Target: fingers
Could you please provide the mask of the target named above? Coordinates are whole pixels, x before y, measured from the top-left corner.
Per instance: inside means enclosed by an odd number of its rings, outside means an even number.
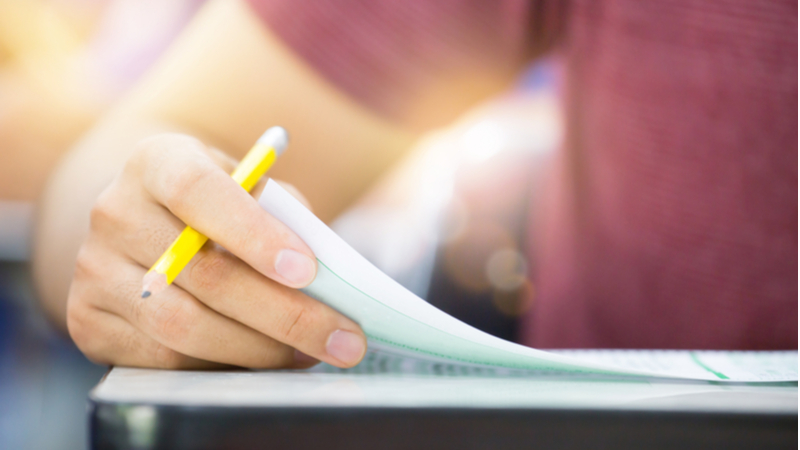
[[[71,309],[68,318],[68,328],[75,343],[86,356],[95,363],[137,367],[152,367],[166,369],[218,369],[230,366],[193,358],[177,352],[154,340],[117,315],[91,307]],[[96,338],[103,335],[102,339]]]
[[[302,292],[278,284],[268,279],[225,250],[209,244],[189,264],[175,282],[215,310],[298,350],[317,359],[339,367],[351,367],[361,360],[366,350],[366,339],[357,324],[332,308],[308,296]]]
[[[265,335],[299,350],[312,357],[339,367],[351,367],[360,361],[366,350],[366,340],[357,324],[328,306],[309,297],[300,291],[281,285],[263,276],[234,255],[215,245],[209,243],[194,257],[175,280],[175,284],[215,311]],[[150,245],[146,242],[129,241],[124,251],[145,268],[158,258],[162,247]],[[180,228],[164,220],[163,229],[153,234],[161,236],[178,236]],[[177,295],[170,288],[163,292],[171,297]],[[163,301],[160,294],[152,298],[155,303]],[[149,299],[135,300],[146,303]]]
[[[314,279],[316,272],[316,261],[313,254],[306,244],[282,223],[265,212],[232,178],[204,153],[202,143],[182,136],[169,135],[151,139],[141,145],[137,158],[140,163],[132,165],[140,174],[144,188],[155,200],[166,207],[177,217],[232,252],[262,274],[288,286],[297,288],[306,286]]]
[[[178,287],[173,285],[158,295],[143,300],[138,293],[138,282],[145,273],[144,269],[135,264],[115,260],[114,256],[100,256],[101,250],[90,251],[92,259],[85,261],[86,257],[80,256],[76,267],[76,279],[70,292],[70,302],[80,302],[80,305],[70,305],[70,315],[75,315],[88,307],[107,311],[123,318],[142,333],[167,349],[192,358],[232,365],[257,368],[295,367],[294,349],[212,310]],[[116,337],[112,335],[110,341],[117,341]],[[154,362],[163,365],[158,359]]]
[[[166,135],[145,142],[108,189],[100,196],[92,210],[90,234],[79,255],[68,302],[69,331],[83,352],[95,361],[116,364],[170,368],[217,368],[231,365],[258,368],[309,367],[321,360],[340,367],[354,366],[365,354],[366,340],[358,325],[327,306],[289,287],[303,287],[315,277],[316,261],[310,250],[292,231],[266,213],[229,175],[236,162],[186,136]],[[184,229],[187,222],[217,243],[208,243],[168,289],[153,297],[141,299],[139,287],[146,270]]]

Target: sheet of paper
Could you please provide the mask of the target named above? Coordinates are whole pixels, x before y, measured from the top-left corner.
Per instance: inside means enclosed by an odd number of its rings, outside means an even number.
[[[376,351],[428,361],[472,367],[488,367],[539,372],[580,373],[696,379],[701,380],[758,382],[765,381],[797,381],[797,351],[781,352],[694,352],[686,351],[664,352],[549,352],[526,347],[494,337],[461,322],[434,307],[404,288],[371,264],[348,245],[312,213],[273,180],[269,181],[259,201],[263,208],[298,234],[313,250],[318,260],[318,273],[314,282],[304,290],[309,295],[329,305],[357,322],[367,335],[370,348]]]

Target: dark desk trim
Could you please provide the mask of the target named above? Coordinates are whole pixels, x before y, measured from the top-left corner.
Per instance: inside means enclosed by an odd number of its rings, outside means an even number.
[[[798,449],[798,420],[796,414],[749,414],[645,411],[543,409],[490,409],[319,407],[205,407],[112,403],[90,400],[90,440],[93,449],[119,449],[142,448],[165,449],[249,449],[253,448],[333,450],[340,449],[457,449],[462,450],[492,448],[571,449],[594,448],[623,449],[701,449],[720,448],[728,450],[749,448]],[[126,416],[137,406],[149,407],[153,426],[145,431],[132,429]]]

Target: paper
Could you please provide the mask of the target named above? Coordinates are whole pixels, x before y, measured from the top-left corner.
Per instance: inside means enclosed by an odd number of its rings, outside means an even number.
[[[437,309],[404,288],[371,264],[348,245],[312,213],[273,180],[269,181],[259,201],[264,209],[285,224],[302,238],[314,252],[318,260],[318,273],[315,281],[304,290],[309,295],[329,305],[359,324],[367,336],[370,349],[378,352],[409,357],[419,360],[470,367],[486,367],[525,371],[660,377],[704,380],[761,382],[766,381],[797,381],[797,351],[779,352],[739,352],[671,351],[659,352],[591,351],[557,352],[537,350],[500,339],[473,328]]]
[[[640,410],[682,412],[764,413],[797,415],[797,383],[718,383],[707,381],[663,380],[645,378],[624,380],[581,376],[466,376],[441,372],[428,374],[385,372],[379,367],[391,367],[393,363],[384,364],[385,355],[370,351],[362,368],[369,366],[377,371],[362,371],[356,368],[343,370],[321,365],[309,371],[178,371],[115,367],[90,394],[92,400],[133,405],[165,404],[198,407],[210,406],[299,407],[453,408],[499,408],[603,410]]]

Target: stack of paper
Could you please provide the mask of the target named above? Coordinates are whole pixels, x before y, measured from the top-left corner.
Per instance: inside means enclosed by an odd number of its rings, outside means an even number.
[[[406,358],[413,361],[447,365],[462,368],[559,373],[662,377],[724,381],[756,382],[797,381],[797,351],[753,352],[677,351],[543,351],[523,346],[488,335],[444,313],[404,288],[367,261],[277,183],[270,179],[259,201],[263,208],[298,234],[313,250],[318,260],[318,273],[314,282],[304,290],[309,295],[329,305],[358,323],[367,335],[370,349],[374,352]]]

